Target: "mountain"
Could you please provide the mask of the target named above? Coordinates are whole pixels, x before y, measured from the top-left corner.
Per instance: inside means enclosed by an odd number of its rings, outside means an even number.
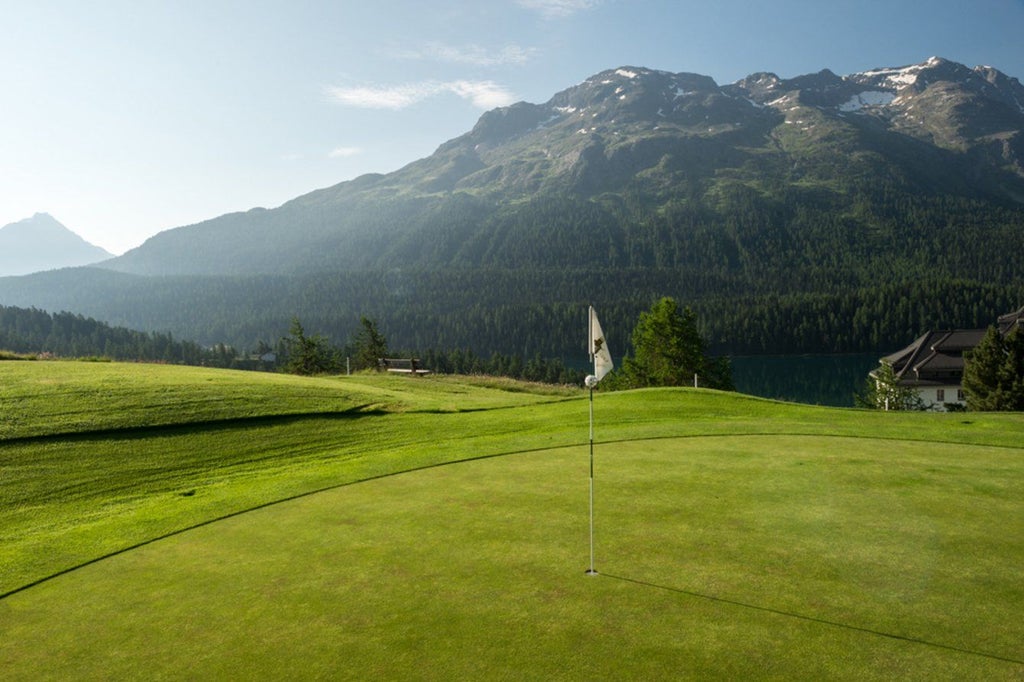
[[[0,227],[0,276],[22,275],[40,271],[91,264],[112,258],[113,254],[87,242],[46,213],[36,213],[33,217]]]
[[[739,353],[877,350],[904,343],[930,326],[980,326],[1022,303],[1024,284],[1016,258],[1024,247],[1024,85],[999,71],[933,58],[922,63],[839,76],[827,70],[788,79],[762,72],[725,86],[704,75],[625,67],[603,71],[539,104],[522,102],[485,113],[471,130],[394,173],[368,175],[306,194],[275,208],[236,213],[161,233],[100,267],[0,282],[0,303],[75,310],[125,327],[166,330],[202,341],[247,344],[285,334],[291,315],[300,315],[309,330],[344,337],[364,313],[378,318],[393,347],[559,354],[576,353],[578,316],[589,302],[599,307],[613,348],[625,348],[636,313],[664,294],[695,307],[715,348]]]
[[[764,203],[785,194],[786,205],[825,204],[845,215],[855,211],[860,196],[885,183],[894,192],[935,197],[950,195],[1002,205],[1024,203],[1024,85],[992,68],[969,68],[935,57],[920,65],[870,71],[841,78],[827,71],[786,80],[765,72],[724,87],[705,76],[628,67],[604,71],[540,104],[520,103],[485,113],[471,132],[441,145],[433,155],[388,175],[370,175],[300,197],[278,208],[229,215],[160,234],[104,267],[138,274],[277,273],[393,266],[510,266],[567,265],[651,265],[631,257],[639,237],[618,209],[623,201],[643,204],[639,223],[680,205],[707,212],[727,213],[739,194]],[[525,214],[539,213],[550,228],[542,235],[521,233]],[[589,224],[585,232],[566,224],[573,213]]]

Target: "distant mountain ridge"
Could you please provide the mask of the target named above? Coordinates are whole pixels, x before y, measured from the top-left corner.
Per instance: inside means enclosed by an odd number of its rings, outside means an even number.
[[[990,67],[971,68],[935,57],[921,64],[896,68],[882,68],[842,77],[828,71],[787,79],[763,72],[722,87],[708,76],[626,67],[607,70],[557,94],[544,104],[520,103],[486,112],[471,131],[440,146],[434,154],[387,175],[369,175],[303,196],[274,209],[232,214],[160,234],[103,267],[139,274],[275,273],[399,266],[489,266],[500,260],[514,267],[538,265],[527,252],[508,251],[508,214],[534,208],[532,204],[571,199],[608,214],[601,196],[635,196],[654,214],[680,201],[712,210],[720,209],[721,195],[747,189],[768,197],[779,187],[824,195],[838,210],[847,211],[861,189],[884,182],[894,185],[894,191],[936,196],[948,194],[984,201],[1024,204],[1024,85]],[[581,249],[574,233],[555,219],[548,234],[556,240],[542,250],[551,264],[606,265],[607,241],[628,250],[630,238],[598,221],[603,232],[600,255]]]
[[[23,275],[41,271],[93,264],[114,257],[111,253],[86,241],[46,213],[36,213],[33,217],[0,227],[0,276]]]
[[[472,129],[395,172],[365,176],[295,198],[279,207],[231,214],[160,233],[133,250],[98,267],[0,280],[0,304],[72,310],[137,330],[169,330],[179,337],[243,345],[279,337],[298,314],[309,329],[344,339],[363,313],[377,318],[394,348],[472,348],[476,351],[567,356],[579,335],[577,313],[591,303],[600,308],[613,346],[624,349],[637,313],[667,294],[698,310],[715,347],[735,353],[848,352],[901,347],[930,327],[974,327],[1024,303],[1024,276],[1017,261],[1024,248],[1024,88],[1018,80],[993,69],[932,58],[915,65],[879,68],[843,77],[826,70],[789,79],[762,72],[723,87],[707,76],[627,66],[606,70],[537,104],[523,102],[484,113]]]

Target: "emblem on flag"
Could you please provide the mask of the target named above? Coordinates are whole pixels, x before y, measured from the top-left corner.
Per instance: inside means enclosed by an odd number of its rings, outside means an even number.
[[[594,308],[590,306],[589,311],[589,350],[594,367],[593,375],[587,377],[587,387],[592,387],[613,369],[614,364]]]

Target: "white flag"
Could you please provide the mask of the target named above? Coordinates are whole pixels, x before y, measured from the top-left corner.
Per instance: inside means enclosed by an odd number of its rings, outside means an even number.
[[[614,366],[604,335],[593,307],[589,307],[589,348],[594,367],[593,383],[600,381]]]

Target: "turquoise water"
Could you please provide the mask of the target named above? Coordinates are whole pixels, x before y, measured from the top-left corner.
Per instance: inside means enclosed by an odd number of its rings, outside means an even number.
[[[844,407],[852,407],[854,403],[854,394],[862,390],[869,371],[877,367],[881,353],[871,354],[777,356],[741,356],[731,358],[733,379],[737,390],[742,393],[764,397],[802,403]]]

